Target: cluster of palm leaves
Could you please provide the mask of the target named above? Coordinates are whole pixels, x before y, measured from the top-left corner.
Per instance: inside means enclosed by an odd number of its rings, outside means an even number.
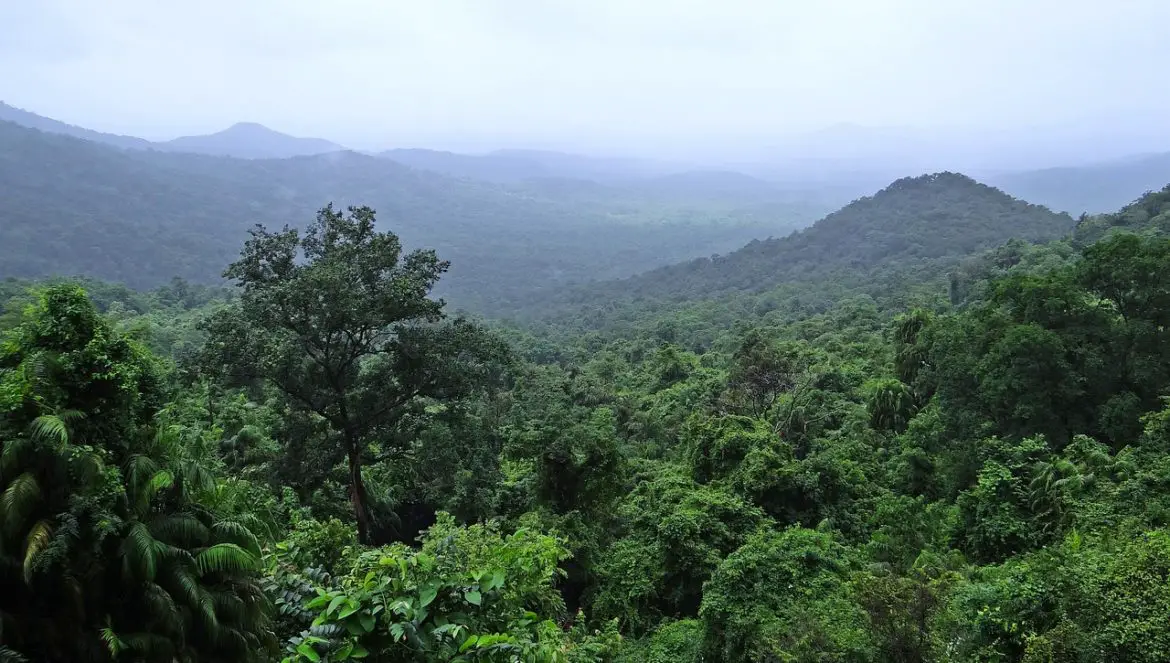
[[[54,401],[79,403],[77,382],[89,380],[85,394],[95,393],[92,383],[120,373],[114,365],[108,373],[75,375],[48,398],[26,382],[21,397],[0,410],[0,660],[61,661],[126,660],[148,662],[253,660],[256,652],[270,646],[269,606],[259,582],[260,547],[251,529],[208,508],[216,488],[215,478],[182,427],[160,425],[149,419],[123,431],[124,439],[103,439],[100,419],[122,415],[101,408],[64,410],[24,419]],[[77,362],[79,352],[58,348],[51,353],[23,353],[57,365],[45,375],[60,375]],[[5,351],[0,348],[0,386],[13,384],[27,367],[4,365]],[[81,335],[76,342],[88,354],[102,334]],[[46,304],[40,322],[58,312]],[[118,385],[99,385],[97,391],[108,393]]]

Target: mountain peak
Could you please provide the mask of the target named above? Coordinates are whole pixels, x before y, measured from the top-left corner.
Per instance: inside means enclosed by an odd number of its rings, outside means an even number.
[[[168,151],[188,152],[242,158],[284,158],[313,155],[341,151],[344,147],[323,139],[295,137],[272,129],[256,122],[238,122],[221,131],[206,135],[184,136],[161,144],[161,148]]]
[[[1032,241],[1046,241],[1065,235],[1073,226],[1072,218],[1020,200],[960,173],[944,172],[899,179],[871,196],[860,198],[803,230],[783,238],[755,242],[739,250],[713,260],[704,259],[655,270],[632,279],[621,287],[645,295],[663,297],[711,297],[731,292],[756,291],[789,282],[832,278],[843,269],[858,274],[883,264],[927,260],[946,263],[1016,238]]]
[[[243,121],[235,123],[218,133],[226,133],[230,132],[245,133],[265,133],[272,134],[287,135],[272,129],[260,123]]]

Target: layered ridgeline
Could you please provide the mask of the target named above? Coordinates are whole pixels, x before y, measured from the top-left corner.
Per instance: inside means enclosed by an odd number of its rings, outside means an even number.
[[[423,298],[436,264],[425,256],[401,257],[389,236],[370,237],[367,215],[325,215],[300,245],[307,262],[285,270],[298,238],[267,236],[247,248],[232,271],[251,287],[227,306],[177,285],[142,297],[103,286],[87,293],[66,285],[21,295],[0,316],[0,661],[272,662],[521,660],[550,663],[1125,661],[1163,663],[1170,648],[1170,596],[1163,581],[1170,563],[1170,288],[1170,188],[1108,215],[1083,219],[1062,239],[1034,245],[1018,239],[960,260],[951,272],[982,285],[955,293],[936,278],[907,285],[936,291],[932,306],[909,309],[867,283],[821,310],[776,317],[760,303],[780,289],[805,298],[850,275],[850,265],[761,293],[695,300],[724,316],[699,334],[673,333],[659,321],[686,327],[694,310],[680,304],[666,316],[630,308],[651,323],[607,342],[594,333],[568,336],[560,343],[517,336],[507,349],[494,333],[463,320],[419,325],[442,307]],[[884,258],[858,258],[853,283],[878,268],[929,277],[912,251],[886,249]],[[140,337],[166,356],[186,343],[180,366],[153,358]],[[919,245],[933,246],[938,220],[920,228]],[[949,262],[964,245],[933,251]],[[396,335],[370,335],[394,323]]]
[[[576,194],[509,189],[497,184],[454,178],[407,167],[387,159],[345,152],[285,159],[247,160],[145,150],[124,150],[96,142],[0,122],[0,262],[5,276],[32,277],[78,274],[150,288],[177,276],[197,282],[216,282],[253,225],[304,225],[324,203],[369,205],[377,210],[380,223],[400,235],[408,246],[432,247],[454,266],[440,288],[457,305],[488,312],[498,306],[513,307],[539,293],[576,282],[626,276],[651,267],[741,246],[752,238],[787,231],[816,217],[797,207],[774,206],[739,215],[733,210],[664,205],[644,198],[581,201]]]
[[[166,141],[152,141],[132,136],[104,133],[66,123],[5,104],[0,101],[0,120],[45,132],[75,137],[125,149],[182,152],[244,158],[284,158],[327,153],[343,150],[342,146],[323,139],[296,137],[276,131],[255,123],[238,123],[222,131],[206,135],[185,136]]]
[[[559,313],[573,315],[582,307],[604,306],[621,310],[621,301],[642,308],[758,294],[783,286],[791,290],[800,284],[815,283],[856,293],[892,292],[897,283],[921,283],[942,276],[962,258],[1015,238],[1031,242],[1049,240],[1063,236],[1074,226],[1072,217],[1018,200],[961,174],[942,173],[898,180],[874,195],[857,200],[806,229],[781,238],[754,241],[733,253],[666,266],[628,279],[578,288],[559,297]]]
[[[1103,163],[1071,167],[1057,167],[995,176],[989,181],[1018,197],[1076,215],[1082,213],[1097,214],[1110,212],[1123,206],[1145,191],[1158,191],[1170,180],[1170,152],[1137,156]]]

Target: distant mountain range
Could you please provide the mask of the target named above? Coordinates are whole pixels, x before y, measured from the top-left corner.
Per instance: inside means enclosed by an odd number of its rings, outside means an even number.
[[[1080,167],[1053,168],[987,177],[988,181],[1021,198],[1073,214],[1111,212],[1129,203],[1145,192],[1161,190],[1170,180],[1170,153],[1138,156]]]
[[[666,208],[656,201],[629,196],[615,200],[602,196],[588,199],[544,191],[521,190],[407,167],[390,160],[346,151],[281,159],[252,160],[144,149],[127,149],[0,121],[0,276],[86,275],[148,288],[179,276],[198,282],[214,282],[238,253],[252,224],[303,226],[325,204],[374,206],[383,227],[397,232],[408,246],[433,248],[454,266],[441,283],[442,293],[458,305],[483,312],[573,283],[631,275],[649,268],[740,246],[754,237],[790,231],[816,218],[811,213],[773,208],[767,213],[715,213],[696,208]]]
[[[53,119],[41,116],[31,112],[0,102],[0,121],[11,122],[26,127],[36,129],[40,131],[64,135],[114,146],[125,149],[148,149],[155,148],[156,144],[141,138],[104,133],[72,125]]]
[[[433,247],[454,265],[441,290],[458,305],[489,314],[523,313],[541,302],[604,305],[620,300],[691,300],[745,293],[840,273],[861,274],[889,263],[942,265],[1010,239],[1048,240],[1068,232],[1075,214],[1115,209],[1170,180],[1170,154],[1157,154],[1080,167],[997,174],[989,179],[999,190],[953,172],[899,179],[874,195],[858,197],[858,181],[805,187],[738,172],[632,159],[609,159],[551,152],[510,149],[476,156],[428,150],[394,150],[376,155],[356,154],[326,140],[290,136],[245,122],[218,133],[158,142],[91,131],[0,104],[0,276],[87,275],[147,288],[177,277],[215,283],[254,223],[302,225],[325,203],[371,205],[408,246]]]
[[[255,123],[238,123],[222,131],[208,135],[180,137],[172,140],[155,142],[135,137],[103,133],[68,124],[32,113],[0,102],[0,120],[50,133],[60,134],[126,149],[180,152],[253,159],[260,158],[287,158],[340,151],[345,148],[326,140],[315,138],[300,138],[281,133]]]
[[[1014,159],[1036,147],[1019,135],[1003,145],[973,146],[968,138],[921,132],[840,125],[776,146],[760,146],[756,151],[762,161],[717,167],[649,159],[608,158],[541,150],[499,150],[483,154],[468,154],[426,149],[392,149],[375,155],[414,168],[458,178],[516,186],[541,195],[568,195],[581,200],[599,196],[669,199],[674,202],[717,202],[734,207],[770,203],[795,204],[822,213],[869,192],[906,173],[933,170],[947,144],[968,160],[991,159],[976,153],[980,149],[992,155],[1005,151]],[[977,169],[973,174],[1017,197],[1073,214],[1112,211],[1170,180],[1170,153],[1154,153],[1075,166],[1016,171]],[[192,153],[243,158],[286,158],[338,152],[345,148],[326,139],[292,137],[255,123],[239,123],[213,134],[155,142],[136,137],[102,133],[68,124],[0,103],[0,120],[127,149]],[[1053,158],[1069,159],[1072,146],[1052,147]],[[1086,156],[1110,151],[1102,140]],[[1044,140],[1059,145],[1051,136]],[[608,187],[591,187],[590,182]]]

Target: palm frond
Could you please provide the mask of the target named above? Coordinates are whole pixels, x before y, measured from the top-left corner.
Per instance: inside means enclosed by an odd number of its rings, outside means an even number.
[[[171,640],[163,636],[152,633],[134,633],[121,636],[126,650],[140,655],[142,660],[173,660],[175,647]]]
[[[186,567],[178,566],[172,566],[164,578],[164,587],[176,602],[184,606],[191,611],[198,610],[203,601],[206,591],[188,571]]]
[[[216,613],[220,618],[221,621],[228,621],[237,623],[243,619],[245,615],[245,604],[243,600],[232,591],[212,591],[210,593]]]
[[[26,583],[31,584],[33,574],[37,559],[48,545],[52,535],[52,528],[48,520],[39,520],[30,530],[26,539],[23,566],[23,574]]]
[[[170,634],[181,637],[184,631],[184,620],[172,596],[158,584],[149,582],[143,593],[143,597],[150,611],[152,617],[162,622],[164,629]]]
[[[27,454],[35,447],[33,441],[27,438],[17,438],[4,441],[0,446],[0,483],[7,477],[16,475],[18,469],[25,461]]]
[[[152,535],[156,540],[170,544],[188,547],[200,547],[206,545],[209,539],[209,530],[199,519],[190,514],[162,515],[151,520],[149,524],[149,529]]]
[[[262,556],[260,546],[257,538],[249,528],[241,523],[236,521],[225,520],[215,523],[211,529],[217,542],[234,543],[245,550],[258,559]]]
[[[170,545],[160,541],[158,551],[158,559],[160,564],[168,564],[177,565],[183,567],[193,567],[195,563],[194,555],[190,551],[176,546]]]
[[[196,556],[196,568],[201,576],[216,572],[237,573],[247,573],[257,569],[259,560],[246,550],[233,543],[219,543],[204,550]]]
[[[136,495],[148,484],[150,480],[160,469],[157,463],[147,455],[136,454],[127,461],[126,468],[126,477],[129,490]]]
[[[187,460],[180,463],[180,468],[186,489],[200,495],[206,495],[212,493],[216,486],[216,476],[212,471],[196,461]]]
[[[14,478],[0,497],[0,520],[3,524],[5,532],[9,537],[16,536],[41,499],[41,489],[34,475],[28,471]]]
[[[51,443],[59,447],[63,447],[69,443],[69,428],[63,419],[56,415],[42,415],[34,419],[29,428],[29,434],[34,439]]]
[[[122,550],[124,572],[128,579],[140,581],[153,581],[156,575],[159,546],[147,527],[144,523],[138,522],[133,525],[123,541]]]

